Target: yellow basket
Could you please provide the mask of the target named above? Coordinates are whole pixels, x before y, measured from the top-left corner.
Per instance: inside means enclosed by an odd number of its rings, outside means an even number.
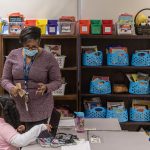
[[[40,20],[36,20],[36,26],[40,28],[41,30],[41,34],[46,34],[46,31],[47,19],[42,19]]]
[[[4,32],[3,31],[2,29],[3,25],[2,22],[0,22],[0,33]]]

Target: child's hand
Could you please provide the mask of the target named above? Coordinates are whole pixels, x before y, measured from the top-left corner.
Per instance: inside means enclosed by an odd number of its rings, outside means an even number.
[[[50,132],[52,127],[50,124],[45,124],[47,128],[48,132]]]
[[[25,130],[25,126],[24,125],[20,125],[17,129],[17,130],[19,133],[23,133]]]

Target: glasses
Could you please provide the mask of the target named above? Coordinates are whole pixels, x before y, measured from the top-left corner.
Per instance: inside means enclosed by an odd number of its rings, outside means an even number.
[[[37,50],[39,48],[37,47],[24,47],[25,49],[32,50]]]

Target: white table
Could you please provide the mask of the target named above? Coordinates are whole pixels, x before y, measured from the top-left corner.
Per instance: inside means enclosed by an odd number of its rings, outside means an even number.
[[[86,117],[85,122],[85,127],[86,129],[97,130],[108,130],[121,131],[121,128],[119,123],[117,119],[105,119],[107,118],[103,119],[102,118],[96,119],[98,118],[88,119]],[[81,138],[87,139],[87,135],[86,131],[85,133],[78,133],[73,129],[63,129],[59,130],[58,128],[58,132],[61,132],[74,134]],[[43,148],[41,147],[37,144],[33,145],[32,145],[22,148],[22,150],[51,150],[49,149],[54,150],[54,149],[57,150],[61,150],[61,148]]]
[[[90,141],[90,137],[93,135],[99,136],[102,142],[103,143],[97,144],[99,143],[90,144],[91,148],[91,150],[149,150],[150,148],[150,143],[148,139],[148,136],[143,132],[136,132],[118,131],[89,131],[89,139]]]

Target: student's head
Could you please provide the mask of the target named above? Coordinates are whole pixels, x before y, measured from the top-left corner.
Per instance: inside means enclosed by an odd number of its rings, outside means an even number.
[[[40,42],[41,34],[41,29],[37,27],[33,26],[30,26],[25,28],[21,31],[20,36],[20,41],[23,46],[24,47],[28,48],[30,50],[35,50],[35,49],[37,50],[39,46]]]
[[[0,117],[3,117],[7,123],[8,123],[14,127],[15,128],[17,128],[20,124],[20,119],[18,111],[15,104],[12,99],[5,97],[0,97]]]

